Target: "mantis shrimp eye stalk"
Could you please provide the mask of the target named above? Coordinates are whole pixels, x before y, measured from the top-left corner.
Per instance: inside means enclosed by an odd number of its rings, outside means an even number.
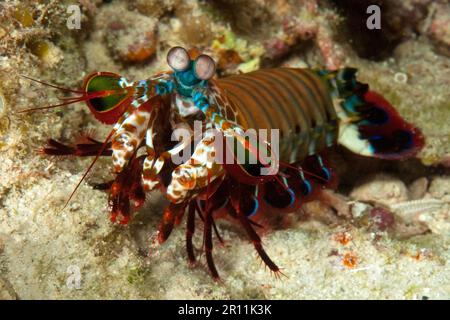
[[[108,72],[97,72],[89,75],[85,78],[81,90],[75,90],[61,87],[25,76],[22,77],[59,90],[67,93],[78,94],[78,96],[65,98],[61,98],[61,103],[53,105],[22,110],[18,113],[22,113],[39,110],[45,110],[68,105],[79,102],[85,102],[96,119],[106,124],[113,124],[117,123],[121,116],[126,112],[134,98],[135,87],[127,85],[127,81],[122,77],[116,74]],[[64,209],[70,201],[78,188],[84,180],[94,165],[97,160],[105,151],[108,145],[109,141],[115,133],[115,129],[113,129],[98,149],[98,151],[90,165],[66,202]]]
[[[88,75],[79,90],[68,89],[30,79],[70,94],[57,105],[26,110],[47,109],[83,101],[98,121],[115,125],[103,142],[92,139],[71,147],[51,139],[42,151],[47,155],[70,155],[95,157],[68,199],[65,208],[100,156],[111,156],[115,175],[113,180],[99,184],[97,189],[109,190],[111,220],[126,224],[135,212],[144,204],[147,192],[160,189],[170,203],[164,212],[158,235],[158,242],[165,242],[188,210],[186,240],[189,263],[195,261],[193,241],[197,213],[203,224],[203,247],[207,265],[214,279],[218,279],[219,275],[213,259],[213,233],[222,241],[215,224],[215,218],[229,218],[244,228],[257,253],[267,267],[277,275],[282,275],[280,269],[265,252],[260,237],[254,227],[264,227],[274,215],[297,212],[305,202],[323,199],[322,188],[336,188],[337,179],[326,158],[327,151],[339,144],[360,155],[393,160],[411,158],[423,147],[424,139],[419,129],[406,122],[382,96],[370,90],[368,85],[357,81],[355,68],[345,68],[333,71],[289,68],[274,68],[235,75],[220,79],[213,79],[216,67],[213,59],[197,50],[174,47],[168,51],[167,62],[171,70],[158,73],[144,80],[128,83],[122,76],[108,72],[98,72]],[[176,128],[188,128],[189,136],[176,145],[170,138]],[[176,163],[174,156],[184,152],[193,143],[195,148],[182,163]],[[196,144],[195,123],[195,119],[201,119],[202,136]]]

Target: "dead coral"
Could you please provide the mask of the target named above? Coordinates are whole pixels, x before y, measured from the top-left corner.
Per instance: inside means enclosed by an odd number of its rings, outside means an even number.
[[[411,200],[415,200],[420,199],[424,197],[429,185],[429,181],[426,177],[422,177],[417,179],[409,185],[408,190],[409,188],[409,197]]]
[[[248,41],[240,38],[230,30],[226,30],[211,42],[211,55],[217,60],[217,70],[220,76],[224,76],[232,74],[243,73],[254,71],[260,68],[261,57],[264,53],[263,47],[259,44],[255,43],[251,43]]]
[[[379,207],[375,207],[369,212],[369,216],[370,218],[373,222],[373,224],[377,230],[381,231],[385,231],[393,226],[393,225],[395,221],[394,215],[388,210],[384,208]]]

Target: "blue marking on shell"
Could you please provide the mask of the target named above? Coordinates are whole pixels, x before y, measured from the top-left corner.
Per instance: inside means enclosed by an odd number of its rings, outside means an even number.
[[[374,141],[379,140],[383,139],[383,137],[379,135],[374,135],[370,137],[369,140],[369,141],[376,140]]]
[[[326,177],[326,180],[329,181],[331,177],[331,174],[329,170],[325,167],[321,156],[317,155],[316,157],[322,170]]]
[[[120,77],[119,81],[118,82],[119,86],[123,88],[125,88],[127,84],[127,82],[125,78],[124,77]]]
[[[156,88],[156,94],[159,95],[164,95],[165,93],[165,87],[162,85],[156,85],[155,90]]]
[[[193,92],[197,88],[206,88],[209,81],[200,79],[196,76],[195,71],[194,61],[191,61],[189,66],[186,70],[180,71],[176,71],[172,74],[175,80],[176,91],[180,94],[186,97],[191,97]],[[197,95],[196,99],[201,99]]]
[[[389,116],[386,112],[386,111],[382,109],[377,107],[372,107],[369,111],[366,117],[368,117],[367,118],[358,122],[359,125],[380,125],[384,124],[389,121]]]
[[[329,74],[331,72],[327,70],[318,70],[317,73],[322,76],[325,76]]]
[[[316,152],[316,140],[314,136],[312,137],[314,138],[312,138],[308,147],[308,155],[314,155]]]
[[[412,147],[413,145],[413,137],[411,133],[412,132],[405,131],[403,130],[399,132],[403,133],[401,134],[407,135],[407,139],[408,139],[407,143],[405,145],[406,148],[404,149],[408,149]]]
[[[290,196],[290,202],[288,206],[291,206],[295,201],[295,193],[289,186],[287,182],[287,180],[284,176],[282,179],[285,186],[286,188],[287,186],[287,190],[286,190]]]
[[[209,108],[209,104],[206,103],[200,106],[200,110],[205,113],[208,108]]]
[[[196,77],[194,72],[193,72],[192,68],[188,68],[187,70],[183,71],[179,71],[175,72],[175,76],[179,82],[185,86],[192,86],[199,83],[201,80]]]

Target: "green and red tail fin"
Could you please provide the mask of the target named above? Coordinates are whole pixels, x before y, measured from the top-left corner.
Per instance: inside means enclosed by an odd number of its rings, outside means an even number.
[[[368,85],[356,81],[356,68],[345,68],[337,71],[318,71],[318,73],[326,79],[333,93],[338,115],[340,119],[339,136],[338,142],[354,152],[362,155],[376,157],[384,159],[405,159],[416,155],[424,145],[424,138],[420,130],[404,120],[392,105],[378,93],[370,90]]]

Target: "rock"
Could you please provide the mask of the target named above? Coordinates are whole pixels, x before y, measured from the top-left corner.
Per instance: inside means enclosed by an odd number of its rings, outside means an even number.
[[[327,225],[337,225],[339,222],[339,218],[335,213],[330,206],[320,201],[312,201],[305,204],[302,209],[310,219],[321,222]]]
[[[412,200],[420,199],[423,198],[427,190],[428,186],[428,179],[425,177],[421,177],[410,184],[409,189],[409,198]]]
[[[349,219],[352,217],[350,207],[348,203],[348,199],[345,197],[333,191],[328,189],[324,189],[319,193],[318,198],[322,203],[327,205],[335,209],[338,216],[343,217]]]
[[[152,17],[147,17],[135,12],[129,11],[123,8],[118,11],[117,5],[114,9],[101,13],[107,15],[109,22],[104,30],[104,38],[107,46],[113,57],[125,63],[142,63],[149,60],[155,55],[157,48],[157,40],[156,31],[157,19]]]
[[[160,18],[166,14],[171,12],[178,6],[180,5],[181,0],[154,0],[150,1],[146,0],[134,0],[129,2],[131,2],[131,6],[136,8],[140,13],[146,16]]]
[[[369,212],[369,216],[371,219],[375,228],[380,231],[385,231],[393,226],[395,221],[394,215],[387,209],[380,207],[375,207]]]
[[[450,4],[443,2],[441,3],[435,3],[432,7],[429,18],[431,21],[427,32],[430,37],[435,43],[436,50],[440,53],[450,57]]]
[[[402,237],[418,235],[430,230],[434,233],[445,236],[450,236],[450,204],[441,200],[430,198],[424,198],[424,199],[402,202],[390,205],[390,209],[395,213],[396,217],[400,217],[400,223],[397,223],[397,232],[402,235]]]

